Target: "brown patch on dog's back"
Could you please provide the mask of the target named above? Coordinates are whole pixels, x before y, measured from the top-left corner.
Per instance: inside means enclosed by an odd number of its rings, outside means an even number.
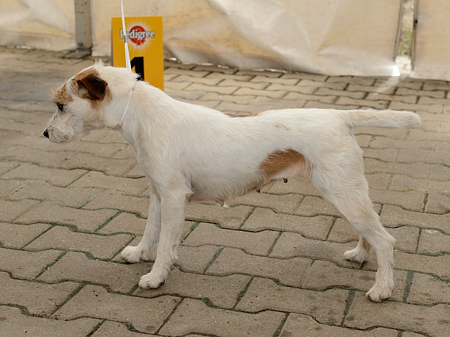
[[[271,154],[259,165],[259,169],[267,176],[269,180],[293,177],[298,176],[309,179],[311,176],[313,168],[306,158],[300,153],[292,149],[289,149],[284,151],[279,150]]]

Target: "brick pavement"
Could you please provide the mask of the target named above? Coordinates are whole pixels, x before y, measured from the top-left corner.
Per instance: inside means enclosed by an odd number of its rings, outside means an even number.
[[[147,184],[130,148],[120,134],[107,130],[93,132],[78,143],[65,146],[51,143],[40,134],[54,110],[48,94],[75,73],[92,64],[92,60],[66,60],[61,53],[0,48],[0,336],[258,336],[443,337],[450,331],[450,85],[446,82],[414,80],[408,78],[340,77],[295,73],[240,71],[227,68],[166,63],[165,84],[167,93],[178,99],[219,109],[226,112],[243,114],[284,107],[408,109],[420,114],[424,123],[421,127],[405,130],[361,128],[354,131],[364,151],[371,196],[384,224],[397,239],[395,272],[396,286],[392,299],[380,304],[372,303],[363,296],[374,281],[376,265],[373,254],[362,268],[343,259],[342,252],[355,245],[356,235],[334,209],[324,202],[311,186],[302,181],[267,185],[262,191],[230,201],[230,208],[198,203],[188,206],[180,257],[167,282],[158,290],[139,290],[137,284],[140,276],[149,270],[151,263],[126,264],[117,256],[123,247],[138,240],[142,234],[148,207]]]

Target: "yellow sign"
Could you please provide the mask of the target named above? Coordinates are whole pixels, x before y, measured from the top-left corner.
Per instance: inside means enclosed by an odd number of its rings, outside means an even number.
[[[142,79],[154,86],[162,90],[164,89],[164,80],[163,73],[164,69],[163,52],[163,40],[162,17],[158,16],[152,17],[125,17],[125,26],[128,33],[128,39],[127,41],[129,50],[132,70],[141,75]],[[120,17],[116,17],[112,19],[112,65],[118,67],[126,67],[124,41],[124,36],[122,26],[122,21]]]

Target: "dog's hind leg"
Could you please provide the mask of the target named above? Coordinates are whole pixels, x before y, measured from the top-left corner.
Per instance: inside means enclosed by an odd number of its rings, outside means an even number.
[[[364,237],[360,235],[359,237],[359,241],[357,247],[344,253],[344,258],[350,261],[360,263],[360,264],[364,263],[367,259],[368,258],[371,247],[370,245]]]
[[[156,260],[151,271],[140,278],[139,286],[144,289],[157,288],[164,283],[174,262],[177,258],[177,249],[180,242],[181,230],[184,223],[184,211],[187,198],[185,191],[169,193],[161,198],[161,228]]]
[[[351,158],[335,158],[339,160],[327,163],[326,168],[315,167],[312,182],[322,193],[324,197],[334,205],[346,218],[352,227],[359,233],[361,237],[357,247],[345,253],[345,258],[362,263],[367,257],[370,245],[376,253],[378,266],[375,285],[365,294],[373,301],[379,302],[390,297],[394,286],[393,275],[393,245],[395,240],[383,227],[368,195],[368,185],[363,173],[362,159],[351,156]]]
[[[134,263],[142,261],[147,261],[150,257],[150,251],[153,246],[157,243],[159,238],[161,226],[161,201],[159,195],[150,187],[150,201],[149,212],[146,225],[143,236],[140,242],[137,246],[129,246],[125,247],[121,253],[122,258],[129,263]]]

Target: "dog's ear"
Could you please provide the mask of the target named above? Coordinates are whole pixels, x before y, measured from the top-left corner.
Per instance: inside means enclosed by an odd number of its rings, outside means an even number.
[[[82,78],[77,80],[78,88],[78,92],[81,98],[87,98],[91,100],[102,101],[105,96],[106,92],[106,88],[108,85],[108,83],[99,77],[93,74],[89,74]]]

